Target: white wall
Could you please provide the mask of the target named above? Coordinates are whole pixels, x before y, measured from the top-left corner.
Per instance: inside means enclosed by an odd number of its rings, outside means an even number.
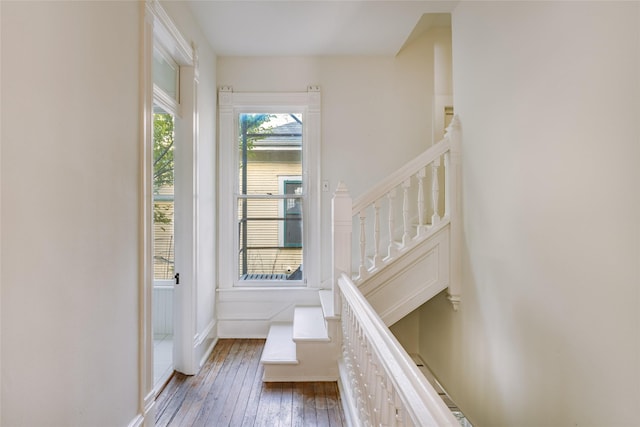
[[[189,8],[185,3],[173,1],[163,1],[162,6],[166,11],[186,39],[197,47],[198,59],[199,81],[197,95],[198,121],[198,159],[197,172],[198,186],[197,203],[198,209],[197,240],[198,254],[197,263],[196,308],[195,318],[196,324],[196,334],[208,337],[196,349],[197,362],[203,356],[215,335],[215,288],[217,271],[216,266],[216,176],[217,172],[216,129],[216,57],[206,41]]]
[[[266,92],[305,91],[309,84],[321,85],[322,92],[322,179],[330,182],[331,191],[323,194],[322,200],[323,254],[322,280],[330,279],[330,200],[339,180],[345,181],[353,197],[357,197],[377,182],[431,145],[431,136],[433,93],[433,37],[428,33],[405,48],[395,57],[368,56],[364,57],[218,57],[218,81],[220,85],[230,85],[237,92]]]
[[[455,108],[461,119],[463,138],[464,279],[460,312],[452,312],[443,294],[422,308],[420,328],[422,356],[475,426],[629,426],[638,424],[637,403],[640,399],[640,300],[639,296],[640,270],[640,168],[636,165],[640,156],[640,14],[638,2],[501,2],[491,3],[463,2],[453,14],[453,47]]]
[[[139,115],[139,5],[135,2],[2,2],[2,101],[2,163],[1,167],[2,289],[2,426],[107,426],[126,425],[138,414],[138,351]]]

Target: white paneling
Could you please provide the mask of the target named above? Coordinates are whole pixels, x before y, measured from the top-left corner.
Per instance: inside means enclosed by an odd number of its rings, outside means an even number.
[[[423,304],[448,286],[449,282],[449,231],[448,226],[411,251],[364,284],[361,290],[369,302],[387,325],[393,324]]]
[[[174,291],[173,286],[154,286],[153,291],[153,306],[152,310],[153,318],[153,330],[154,336],[161,335],[173,335],[173,305]]]

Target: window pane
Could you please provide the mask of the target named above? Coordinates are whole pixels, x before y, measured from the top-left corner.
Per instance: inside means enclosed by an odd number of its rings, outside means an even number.
[[[154,49],[152,70],[153,78],[153,82],[168,95],[174,100],[178,101],[178,74],[179,67],[171,60],[157,49]]]
[[[304,188],[302,178],[302,151],[303,137],[302,114],[255,114],[239,114],[238,144],[239,156],[238,214],[238,275],[243,280],[302,280],[303,238],[303,224]]]
[[[174,116],[155,106],[154,117],[154,151],[153,192],[154,209],[153,214],[153,236],[154,246],[153,250],[154,266],[154,279],[163,280],[172,279],[174,274],[174,149]]]
[[[238,214],[239,234],[238,232],[239,246],[238,262],[239,268],[238,276],[245,280],[302,280],[301,275],[292,274],[302,266],[302,199],[277,197],[271,198],[254,198],[250,197],[246,199],[239,199]],[[286,212],[283,207],[290,204],[296,213],[283,216]],[[285,229],[289,234],[288,238]]]
[[[240,169],[239,194],[283,194],[283,190],[279,184],[278,176],[298,176],[302,174],[302,114],[240,114],[239,119],[240,126],[239,133],[239,149]]]
[[[288,198],[283,200],[284,204],[284,246],[287,247],[302,247],[302,208],[301,199],[297,198]],[[302,195],[302,182],[298,180],[296,181],[284,181],[284,193],[287,195]]]

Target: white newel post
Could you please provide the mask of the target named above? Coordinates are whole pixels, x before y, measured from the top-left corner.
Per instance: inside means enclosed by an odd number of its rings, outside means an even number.
[[[332,246],[333,278],[332,282],[334,302],[334,313],[341,313],[341,298],[337,282],[340,276],[343,272],[351,278],[352,229],[352,200],[345,183],[339,182],[332,200]]]
[[[462,246],[462,222],[461,199],[461,134],[458,116],[456,114],[447,129],[447,135],[450,140],[450,155],[448,161],[447,170],[448,181],[447,190],[449,193],[446,209],[450,216],[450,280],[448,292],[448,298],[453,305],[453,309],[457,311],[461,298],[462,262],[461,264]]]

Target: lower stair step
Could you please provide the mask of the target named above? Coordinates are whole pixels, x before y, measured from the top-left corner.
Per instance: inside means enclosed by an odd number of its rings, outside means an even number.
[[[296,345],[292,339],[293,327],[292,323],[273,323],[270,327],[266,342],[263,351],[261,359],[261,364],[284,364],[293,365],[298,364]]]

